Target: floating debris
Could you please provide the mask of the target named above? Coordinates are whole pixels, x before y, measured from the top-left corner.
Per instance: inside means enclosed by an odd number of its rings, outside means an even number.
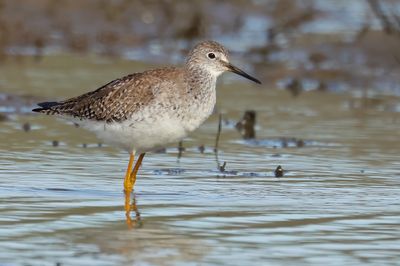
[[[322,92],[328,91],[327,90],[327,86],[325,82],[321,81],[320,81],[316,90]]]
[[[8,119],[8,117],[4,114],[0,113],[0,122],[7,121]]]
[[[33,43],[34,49],[35,49],[34,54],[34,58],[35,62],[39,62],[41,61],[43,57],[44,49],[46,42],[44,37],[42,36],[37,36]]]
[[[239,171],[233,170],[229,170],[223,169],[223,171],[217,171],[219,172],[215,175],[219,178],[233,177],[237,176],[241,176],[246,177],[250,176],[249,173],[240,173]]]
[[[281,141],[281,147],[283,148],[287,148],[288,146],[288,140],[286,138],[282,138]]]
[[[223,164],[219,166],[219,171],[223,173],[224,172],[226,171],[226,164],[228,163],[224,162]]]
[[[320,67],[324,62],[328,60],[328,58],[324,53],[318,52],[314,52],[310,54],[309,55],[308,60],[313,64],[314,68],[320,68]]]
[[[253,110],[246,110],[241,120],[237,122],[235,126],[236,128],[242,136],[243,139],[254,139],[256,136],[255,132],[256,116],[256,112]]]
[[[280,164],[275,170],[274,173],[275,177],[280,178],[278,177],[283,177],[284,173],[284,171],[282,167],[281,166]]]
[[[29,122],[27,122],[22,125],[22,129],[26,132],[30,131],[31,130],[31,126]]]
[[[304,140],[300,139],[299,138],[296,142],[296,146],[299,148],[306,146],[305,145],[305,144]]]
[[[87,144],[85,143],[83,143],[82,146],[82,148],[87,148]]]
[[[198,148],[199,152],[203,154],[205,150],[205,146],[204,145],[200,145]]]
[[[291,92],[292,96],[297,97],[303,91],[303,87],[301,82],[296,78],[294,78],[286,85],[286,89]]]
[[[100,148],[102,147],[102,143],[99,142],[98,145],[99,149]]]
[[[54,147],[58,147],[59,145],[59,141],[55,140],[52,141],[52,146]]]

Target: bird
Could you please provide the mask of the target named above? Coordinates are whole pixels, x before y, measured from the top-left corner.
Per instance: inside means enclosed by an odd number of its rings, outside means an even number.
[[[199,43],[191,49],[182,67],[165,67],[132,74],[113,80],[97,89],[72,98],[61,101],[45,102],[38,103],[39,108],[31,110],[42,114],[61,116],[69,119],[80,126],[93,132],[106,143],[123,149],[129,153],[129,161],[124,180],[124,193],[132,193],[135,184],[137,174],[146,153],[164,147],[168,144],[180,141],[197,128],[212,114],[216,101],[216,86],[217,78],[226,71],[232,72],[244,77],[256,83],[261,84],[259,80],[230,63],[227,49],[218,42],[207,40]],[[138,158],[135,163],[135,154],[139,154]]]

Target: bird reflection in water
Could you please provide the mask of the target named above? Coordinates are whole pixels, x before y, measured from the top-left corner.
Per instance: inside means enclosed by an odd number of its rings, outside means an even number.
[[[131,199],[131,193],[126,193],[125,191],[125,206],[126,214],[125,212],[126,218],[126,222],[128,226],[129,229],[140,228],[142,227],[142,221],[140,215],[140,213],[137,207],[137,203],[135,194],[133,192],[132,197],[132,202]]]

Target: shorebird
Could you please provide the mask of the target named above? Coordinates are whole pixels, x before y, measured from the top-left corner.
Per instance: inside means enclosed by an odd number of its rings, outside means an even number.
[[[124,149],[129,152],[130,157],[124,180],[124,187],[125,193],[132,193],[138,170],[146,153],[174,142],[178,142],[201,125],[211,114],[216,102],[216,85],[217,77],[227,71],[233,72],[257,83],[261,84],[261,82],[230,63],[228,59],[228,51],[220,44],[214,41],[205,41],[198,44],[190,51],[183,67],[169,67],[145,71],[141,73],[136,73],[114,80],[95,90],[73,98],[58,102],[48,102],[38,103],[39,107],[32,111],[52,115],[58,115],[70,118],[79,125],[96,133],[98,137],[107,143]],[[140,154],[134,166],[133,166],[135,154]]]

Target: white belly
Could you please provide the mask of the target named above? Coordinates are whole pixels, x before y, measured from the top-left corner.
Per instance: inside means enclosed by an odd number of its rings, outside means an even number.
[[[179,120],[164,115],[155,121],[146,121],[148,120],[136,121],[128,120],[120,123],[116,122],[107,124],[103,122],[91,121],[86,121],[82,126],[94,132],[101,139],[105,142],[124,149],[130,152],[135,151],[140,153],[154,150],[161,147],[165,147],[167,144],[177,142],[183,139],[189,132],[189,131],[184,128]]]

